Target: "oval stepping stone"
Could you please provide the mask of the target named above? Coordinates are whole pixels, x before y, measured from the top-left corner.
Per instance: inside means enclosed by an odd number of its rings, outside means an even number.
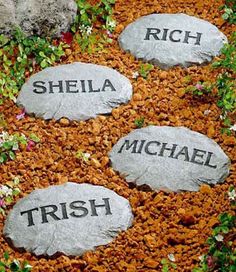
[[[111,112],[113,108],[117,107],[121,104],[128,102],[132,95],[132,85],[128,79],[113,69],[98,65],[83,63],[75,63],[71,64],[48,68],[32,76],[23,86],[17,99],[17,104],[25,108],[27,114],[35,114],[36,117],[41,117],[45,119],[55,118],[57,120],[62,117],[66,117],[71,120],[85,120],[95,117],[100,114],[107,114]]]
[[[57,253],[63,253],[67,255],[80,255],[89,250],[94,250],[95,246],[104,245],[110,243],[119,232],[126,229],[131,226],[133,218],[132,212],[128,200],[118,195],[114,192],[101,186],[97,186],[86,184],[67,183],[62,185],[52,186],[46,189],[35,190],[21,200],[15,205],[7,218],[4,228],[4,234],[6,238],[10,239],[15,247],[24,249],[38,255],[53,255]]]
[[[183,14],[153,14],[140,18],[126,27],[119,37],[119,43],[122,49],[129,52],[137,58],[154,64],[164,69],[174,66],[179,65],[186,67],[197,64],[201,64],[212,61],[212,58],[220,54],[220,50],[227,41],[226,36],[219,31],[215,26],[208,22],[201,19]]]
[[[147,184],[154,189],[176,191],[186,190],[189,191],[195,191],[199,190],[200,185],[204,183],[211,184],[222,183],[229,173],[230,160],[217,143],[202,134],[195,132],[183,127],[154,126],[150,126],[145,128],[135,130],[119,140],[112,149],[109,155],[113,168],[118,171],[125,177],[128,182],[133,182],[139,185]]]

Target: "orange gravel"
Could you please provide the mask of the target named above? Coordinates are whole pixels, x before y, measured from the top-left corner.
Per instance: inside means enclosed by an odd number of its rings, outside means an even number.
[[[140,62],[134,59],[130,54],[122,52],[117,43],[117,37],[125,26],[141,16],[153,13],[177,13],[181,12],[207,20],[215,25],[229,37],[236,27],[223,22],[218,7],[223,4],[223,0],[133,0],[125,1],[117,0],[114,10],[117,25],[113,44],[107,46],[105,51],[89,55],[80,53],[78,46],[74,45],[72,50],[67,50],[67,57],[63,63],[69,63],[75,61],[89,62],[108,66],[117,70],[126,76],[131,80],[134,90],[133,98],[130,103],[113,110],[112,114],[107,116],[101,116],[85,122],[76,122],[63,119],[59,122],[53,120],[45,121],[31,117],[17,121],[16,116],[21,110],[9,100],[0,108],[0,112],[4,113],[10,133],[21,132],[27,135],[33,132],[41,138],[41,142],[30,152],[24,151],[18,152],[16,160],[8,162],[0,166],[0,184],[11,181],[13,176],[19,176],[21,180],[20,187],[22,191],[20,198],[28,194],[36,188],[44,188],[50,185],[60,184],[68,181],[101,185],[113,190],[130,201],[135,218],[132,227],[121,234],[109,245],[98,247],[96,251],[87,253],[80,257],[73,257],[59,256],[54,258],[36,257],[30,253],[20,252],[11,248],[2,236],[4,217],[0,215],[0,257],[6,250],[13,256],[21,260],[26,259],[33,267],[33,272],[80,272],[106,272],[113,271],[136,272],[150,272],[161,271],[161,258],[167,258],[168,254],[173,253],[176,259],[177,271],[191,271],[199,262],[199,256],[207,251],[206,239],[211,233],[212,227],[216,225],[218,215],[223,212],[234,212],[229,204],[227,192],[230,185],[236,185],[236,137],[220,134],[220,111],[217,107],[215,98],[199,99],[183,94],[186,87],[185,76],[191,76],[191,85],[200,80],[213,80],[217,72],[212,70],[210,65],[199,67],[195,66],[187,69],[177,67],[164,72],[156,67],[149,75],[147,80],[140,77],[136,80],[132,78],[132,73],[139,70]],[[232,163],[230,174],[224,184],[211,187],[204,185],[199,192],[170,193],[149,191],[145,188],[137,188],[130,185],[111,168],[107,154],[119,139],[135,129],[134,120],[141,117],[145,117],[145,127],[149,124],[176,126],[184,126],[206,135],[216,141],[231,159]],[[92,159],[88,164],[74,157],[78,149],[91,154]],[[209,116],[204,115],[204,110],[210,110]]]

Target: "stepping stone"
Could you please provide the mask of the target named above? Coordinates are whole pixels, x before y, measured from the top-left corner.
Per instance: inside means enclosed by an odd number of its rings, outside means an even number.
[[[145,128],[135,130],[119,140],[112,149],[109,155],[112,165],[115,170],[119,171],[121,175],[125,177],[128,182],[133,182],[139,185],[147,184],[154,190],[180,191],[184,190],[189,191],[198,191],[200,186],[205,183],[210,184],[222,183],[229,173],[230,160],[217,143],[202,134],[190,130],[184,127],[150,126]]]
[[[109,244],[119,232],[127,229],[132,223],[133,217],[129,201],[114,192],[101,186],[96,186],[88,184],[69,183],[56,186],[52,186],[46,189],[35,190],[16,204],[8,216],[3,231],[5,237],[10,240],[16,248],[22,248],[37,255],[46,255],[51,256],[57,253],[74,256],[80,255],[89,250],[94,250],[97,246]]]
[[[183,14],[151,14],[153,15],[144,16],[127,26],[121,34],[119,38],[119,43],[122,49],[129,52],[137,58],[147,62],[150,62],[164,69],[179,65],[186,67],[197,64],[200,65],[211,61],[215,56],[219,55],[222,47],[227,41],[226,36],[219,31],[217,27],[208,22],[201,19]]]
[[[54,118],[57,120],[63,117],[73,120],[86,120],[95,117],[100,114],[107,114],[111,112],[113,108],[117,107],[121,104],[126,103],[131,99],[132,93],[132,85],[128,79],[113,69],[103,66],[78,62],[71,64],[48,68],[32,76],[23,86],[17,100],[17,105],[24,107],[28,114],[33,114],[44,119],[50,119]]]

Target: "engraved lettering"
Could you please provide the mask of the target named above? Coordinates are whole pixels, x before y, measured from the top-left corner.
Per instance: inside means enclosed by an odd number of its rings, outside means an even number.
[[[203,165],[204,162],[202,161],[196,160],[197,156],[198,158],[202,158],[202,160],[204,156],[207,152],[206,151],[194,148],[193,151],[193,152],[190,162],[201,165]]]
[[[74,212],[73,212],[69,214],[73,217],[79,217],[77,218],[85,217],[88,213],[88,209],[84,207],[81,207],[80,205],[76,205],[79,204],[83,205],[87,203],[83,201],[72,201],[74,202],[70,203],[70,208],[73,210],[77,210],[82,212],[82,214],[77,214]]]
[[[38,211],[38,208],[35,208],[33,209],[21,212],[22,213],[20,213],[22,217],[23,214],[27,214],[28,220],[28,227],[31,226],[35,225],[33,219],[33,211]]]
[[[89,92],[100,92],[100,88],[96,90],[97,89],[93,89],[92,82],[92,80],[88,80],[89,90]]]
[[[212,152],[208,152],[207,158],[205,164],[203,164],[211,168],[217,168],[217,166],[215,165],[210,165],[210,161],[213,154]]]
[[[184,146],[178,153],[178,154],[173,158],[178,159],[179,156],[185,156],[184,162],[185,161],[189,161],[188,147],[186,146]]]
[[[59,88],[59,93],[63,93],[63,82],[64,81],[60,80],[59,79],[58,84],[53,84],[53,81],[49,81],[48,84],[49,82],[49,93],[54,93],[53,90],[55,88]]]
[[[179,42],[181,41],[180,37],[179,39],[174,39],[173,35],[176,33],[182,34],[181,33],[183,32],[180,30],[173,30],[172,32],[171,30],[169,37],[170,41],[175,42]]]
[[[158,38],[158,34],[162,31],[160,29],[156,28],[147,28],[147,32],[145,37],[144,40],[150,40],[150,36],[154,36],[152,37],[156,40],[161,40]]]
[[[44,86],[42,86],[46,84],[45,83],[44,81],[36,81],[34,82],[33,83],[33,87],[37,88],[41,88],[43,90],[41,91],[40,91],[36,89],[35,89],[32,91],[38,94],[46,93],[47,92],[47,88]]]
[[[134,140],[131,144],[129,144],[129,140],[125,140],[124,144],[123,144],[118,152],[119,153],[121,153],[124,147],[125,147],[126,150],[128,150],[132,148],[133,147],[132,151],[130,152],[133,153],[137,153],[136,151],[138,140]]]
[[[68,80],[64,81],[66,82],[66,93],[77,93],[79,92],[78,88],[77,90],[71,90],[71,86],[72,87],[76,88],[77,80]]]
[[[89,200],[91,206],[91,210],[92,212],[91,216],[98,216],[96,209],[96,208],[100,208],[105,207],[106,211],[106,214],[104,215],[109,215],[113,214],[111,212],[109,201],[109,198],[103,198],[105,204],[99,205],[95,205],[95,199],[91,200]]]
[[[168,148],[166,147],[168,143],[162,143],[162,146],[160,151],[158,155],[159,156],[164,156],[164,152],[167,151],[171,151],[169,156],[170,158],[174,158],[174,154],[178,145],[176,144],[172,144],[172,147]]]
[[[149,150],[149,146],[152,144],[156,144],[158,147],[160,144],[160,142],[155,141],[151,141],[147,143],[145,147],[145,152],[150,155],[157,155],[157,152],[152,152]]]
[[[48,223],[48,216],[51,216],[53,219],[59,221],[57,220],[62,220],[55,214],[58,210],[58,209],[56,205],[48,205],[40,207],[42,216],[42,223]],[[46,211],[47,208],[51,208],[53,210],[49,211]]]
[[[112,84],[109,79],[106,79],[103,86],[101,91],[105,91],[107,87],[110,91],[116,91],[116,90]]]
[[[196,45],[200,45],[200,44],[202,33],[197,32],[197,36],[191,36],[190,33],[191,33],[190,31],[186,31],[185,33],[185,37],[183,43],[187,43],[188,45],[189,41],[188,43],[189,38],[196,39],[195,44]]]

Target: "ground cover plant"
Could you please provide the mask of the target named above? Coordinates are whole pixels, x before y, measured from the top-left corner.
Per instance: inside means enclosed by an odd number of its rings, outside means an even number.
[[[236,121],[236,76],[235,78],[236,70],[236,32],[231,36],[229,44],[225,44],[221,52],[222,53],[218,60],[213,63],[212,67],[217,70],[217,76],[214,82],[197,82],[197,84],[186,89],[186,92],[191,92],[195,96],[207,96],[215,95],[217,98],[217,105],[222,111],[221,118],[223,121],[223,125],[222,132],[231,133],[230,129]],[[213,93],[214,88],[217,92]]]
[[[194,272],[220,271],[225,272],[232,272],[236,270],[236,250],[235,246],[233,242],[235,240],[236,232],[235,233],[236,227],[236,216],[228,213],[223,213],[219,215],[219,224],[213,228],[212,235],[207,239],[207,243],[209,246],[209,250],[207,254],[201,256],[201,264],[200,268],[196,268],[192,271]],[[234,187],[229,188],[228,196],[229,200],[232,206],[236,207],[236,193]]]
[[[26,77],[30,75],[38,64],[41,68],[45,68],[52,65],[61,58],[65,54],[63,49],[67,46],[60,42],[59,45],[53,45],[51,41],[45,38],[35,37],[37,36],[29,37],[25,37],[20,29],[16,29],[13,33],[13,37],[11,39],[6,37],[4,34],[0,35],[0,65],[1,69],[0,74],[0,104],[2,104],[6,98],[16,101],[16,95],[24,83]]]
[[[102,0],[93,5],[88,2],[89,1],[83,0],[76,0],[77,5],[79,11],[74,24],[72,27],[72,32],[76,33],[75,38],[79,45],[82,51],[87,51],[90,53],[102,50],[105,43],[112,42],[112,33],[116,25],[116,23],[112,16],[112,7],[116,0]]]
[[[33,142],[41,140],[41,144],[36,148],[24,143],[22,149],[29,148],[30,152],[25,152],[23,157],[18,151],[13,149],[12,143],[3,148],[8,160],[0,165],[0,182],[2,190],[1,201],[0,228],[3,228],[5,216],[16,201],[15,195],[6,201],[6,196],[19,187],[23,196],[36,188],[41,188],[70,181],[75,182],[85,182],[97,185],[102,185],[113,190],[130,201],[135,217],[133,226],[126,232],[121,234],[109,245],[99,247],[96,251],[87,252],[81,257],[71,258],[64,256],[58,256],[53,259],[42,257],[38,258],[26,252],[13,251],[6,241],[0,236],[0,251],[1,257],[7,250],[11,257],[7,255],[1,258],[0,271],[68,271],[98,272],[123,271],[129,272],[188,271],[234,271],[235,251],[235,209],[233,205],[236,190],[230,186],[235,185],[235,140],[233,128],[230,135],[218,133],[223,125],[220,114],[225,121],[225,133],[234,126],[234,92],[235,76],[234,67],[235,54],[233,48],[235,44],[232,39],[220,58],[216,59],[217,67],[192,67],[185,70],[179,67],[175,67],[164,73],[156,67],[141,74],[140,61],[136,61],[128,54],[122,53],[116,41],[118,35],[125,26],[138,17],[153,13],[185,13],[199,16],[217,25],[230,37],[234,30],[233,24],[220,25],[217,20],[221,17],[218,8],[224,5],[225,1],[184,1],[161,0],[156,3],[135,1],[117,1],[113,20],[117,20],[117,32],[111,33],[114,23],[107,27],[105,14],[110,17],[110,8],[115,4],[111,1],[102,1],[97,4],[86,5],[86,1],[77,1],[81,11],[71,32],[62,34],[62,39],[67,46],[44,39],[39,41],[42,50],[28,55],[25,51],[27,47],[34,47],[36,40],[25,46],[20,33],[23,50],[21,54],[16,40],[11,48],[9,39],[1,36],[1,50],[7,48],[0,57],[5,77],[1,78],[0,97],[2,101],[0,108],[0,129],[12,136],[12,131],[20,131],[18,135],[29,135],[29,130],[34,131]],[[107,154],[118,139],[135,129],[152,123],[157,125],[184,126],[207,135],[217,141],[232,160],[231,172],[225,183],[212,187],[205,185],[196,193],[185,192],[178,194],[162,192],[155,192],[130,186],[110,167]],[[135,95],[130,103],[114,110],[111,116],[101,117],[85,122],[45,121],[31,117],[26,119],[23,114],[9,98],[14,101],[21,86],[30,74],[61,61],[63,63],[74,61],[92,62],[105,65],[117,69],[132,80]],[[191,92],[199,98],[214,96],[218,104],[202,99],[197,99],[183,95],[183,81],[188,85],[195,83]],[[112,37],[115,42],[107,51],[100,54],[86,54],[87,50],[92,53],[103,47],[103,33],[106,39]],[[12,187],[7,185],[13,183],[12,176],[20,176],[20,184]],[[59,54],[54,61],[50,46],[57,48]],[[11,160],[9,151],[20,155],[15,160]],[[233,10],[232,1],[227,1],[225,7]],[[75,53],[68,56],[63,51],[68,48]],[[222,9],[222,14],[227,13],[232,18],[232,11]],[[33,268],[24,263],[16,261],[25,259]],[[95,10],[100,8],[109,10],[102,12]],[[75,45],[78,40],[79,48]]]
[[[6,272],[10,271],[15,272],[27,272],[31,271],[32,267],[33,266],[29,265],[26,261],[23,261],[22,264],[19,260],[15,259],[11,260],[9,254],[6,252],[5,252],[3,257],[4,257],[2,261],[0,261],[0,272]]]

